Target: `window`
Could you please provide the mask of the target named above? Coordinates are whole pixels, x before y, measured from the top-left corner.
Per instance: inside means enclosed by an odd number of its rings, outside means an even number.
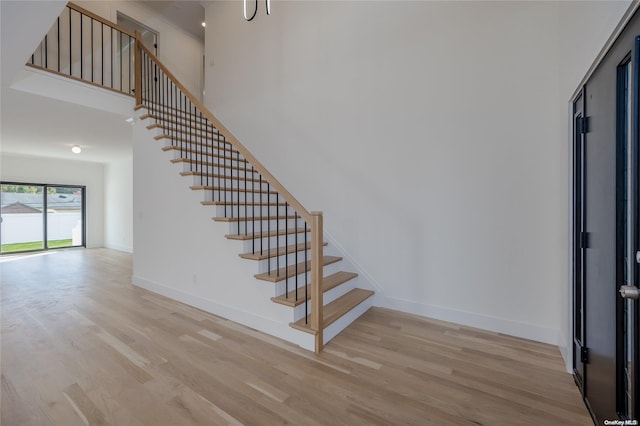
[[[85,186],[79,186],[4,182],[0,182],[1,187],[0,196],[0,254],[71,247],[86,247],[85,236],[86,232],[85,209]]]

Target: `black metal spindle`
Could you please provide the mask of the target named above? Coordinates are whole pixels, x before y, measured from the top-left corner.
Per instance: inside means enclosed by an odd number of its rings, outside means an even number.
[[[280,237],[279,230],[279,221],[280,220],[276,219],[276,250],[279,251],[280,240],[279,237]],[[279,208],[280,203],[279,202],[279,198],[280,198],[279,194],[276,194],[276,218],[278,218],[280,213]],[[279,271],[280,267],[279,256],[277,256],[276,259],[276,271]],[[286,291],[285,293],[286,297],[288,297]],[[285,237],[286,235],[286,230],[285,232]]]
[[[61,71],[60,60],[60,46],[61,48],[60,41],[60,17],[58,17],[57,20],[57,69],[59,73]]]
[[[129,93],[133,93],[131,81],[132,69],[131,65],[132,63],[132,56],[133,52],[131,47],[132,45],[132,38],[133,37],[129,36],[129,58],[128,56],[129,62],[129,88]]]
[[[271,248],[270,225],[270,220],[268,220],[267,223],[267,253],[271,254]],[[270,215],[270,185],[268,181],[267,183],[267,217],[271,216]],[[269,259],[268,266],[268,274],[270,274],[271,268],[271,264]],[[276,249],[276,259],[278,256],[277,250]],[[276,222],[278,220],[276,215]]]
[[[91,53],[90,51],[91,57],[91,81],[94,82],[94,66],[95,68],[94,61],[94,19],[91,19],[90,24],[91,22]]]
[[[288,229],[288,204],[285,200],[285,208],[284,212],[285,220],[285,228],[284,228],[286,232],[285,237],[285,266],[284,264],[285,274],[286,292],[288,293],[288,257],[288,242],[289,238]],[[296,294],[296,301],[297,299],[297,292]]]
[[[235,168],[236,172],[236,194],[237,208],[236,206],[237,211],[238,223],[237,222],[238,228],[239,231],[240,229],[240,178],[239,169],[233,167],[233,163],[231,160],[231,168],[232,166],[231,173],[233,177],[233,171]],[[237,152],[236,159],[236,165],[240,164],[239,163],[239,152]]]
[[[72,11],[69,7],[69,75],[73,76],[72,59]]]
[[[104,23],[101,22],[101,85],[104,85],[104,75],[105,71],[104,58]]]
[[[255,192],[255,180],[254,178],[255,174],[253,164],[251,167],[251,177],[252,195],[253,193],[252,200],[252,206],[251,210],[252,214],[252,232],[253,236],[252,241],[252,253],[255,254],[255,240],[256,236],[255,215],[255,201],[256,197]]]
[[[80,78],[83,79],[84,69],[84,65],[83,67],[84,62],[83,49],[83,41],[84,37],[83,28],[83,14],[81,13],[79,14],[80,18],[80,35],[79,39],[80,47]]]
[[[113,63],[114,57],[114,42],[113,29],[114,28],[110,27],[110,69],[111,67],[110,78],[111,88],[114,88],[114,67]]]
[[[295,282],[296,296],[296,300],[298,300],[298,252],[299,254],[298,245],[298,232],[296,232],[298,228],[297,212],[293,211],[294,219],[294,229],[295,227],[294,236],[294,248],[295,256],[294,254],[295,268]]]
[[[260,193],[259,200],[260,224],[260,252],[262,255],[263,251],[263,211],[262,207],[263,203],[262,192],[262,176],[263,175],[259,174],[259,189]]]
[[[246,159],[243,158],[244,166],[244,207],[245,213],[244,211],[245,221],[244,225],[245,229],[245,236],[248,235],[248,218],[247,209],[248,203],[247,182],[247,163]],[[240,229],[238,229],[238,234],[240,234]],[[253,198],[253,193],[252,196]]]
[[[309,272],[308,263],[308,259],[307,236],[307,223],[305,219],[304,224],[304,230],[305,252],[305,278],[304,282],[305,288],[305,318],[309,317],[308,316],[308,299],[309,301],[308,292],[308,276]]]
[[[120,57],[119,55],[120,61],[119,59],[120,69],[120,90],[122,93],[123,89],[123,82],[124,78],[123,71],[123,60],[122,55],[124,42],[123,44],[123,33],[119,31],[119,51]]]
[[[45,68],[48,68],[48,35],[49,34],[45,35],[45,43],[44,41],[45,51],[44,55],[45,59]]]

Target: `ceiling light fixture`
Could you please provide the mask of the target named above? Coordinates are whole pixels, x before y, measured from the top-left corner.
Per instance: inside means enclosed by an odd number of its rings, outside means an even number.
[[[201,26],[202,24],[202,27],[206,27],[206,22],[202,22]]]
[[[131,125],[135,125],[134,124],[135,119],[132,117],[128,118],[125,121]]]
[[[74,145],[71,149],[71,150],[74,154],[78,154],[81,153],[82,150],[80,146],[78,145]]]
[[[246,21],[250,21],[254,19],[257,13],[258,7],[258,0],[255,0],[255,6],[254,11],[251,17],[248,17],[247,12],[247,1],[249,0],[243,0],[243,8],[244,18]],[[270,15],[271,11],[270,0],[265,0],[266,7],[266,11],[267,15]]]

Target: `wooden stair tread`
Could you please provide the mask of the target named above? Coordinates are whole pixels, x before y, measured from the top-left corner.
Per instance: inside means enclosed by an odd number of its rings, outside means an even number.
[[[189,142],[187,141],[182,145],[190,145],[189,147],[181,146],[181,142],[170,138],[160,138],[158,139],[154,137],[154,140],[158,141],[164,139],[178,143],[162,147],[163,151],[174,150],[178,150],[182,152],[186,152],[195,154],[208,155],[210,156],[221,151],[225,153],[231,153],[231,157],[225,157],[234,161],[239,161],[243,160],[233,157],[240,151],[234,150],[230,144],[225,143],[218,147],[218,143],[214,141],[193,141]],[[197,146],[194,150],[193,146]]]
[[[305,229],[303,228],[289,228],[291,229],[286,229],[267,232],[260,233],[240,234],[238,235],[234,234],[230,234],[225,236],[227,239],[243,241],[276,236],[281,236],[298,233],[311,232],[310,228]]]
[[[344,295],[323,307],[323,325],[325,329],[337,320],[374,294],[373,291],[358,288],[350,291]],[[311,316],[309,315],[305,324],[305,318],[303,318],[290,324],[291,327],[308,333],[315,334],[315,331],[311,329]]]
[[[296,290],[294,289],[283,295],[270,298],[273,302],[285,305],[290,307],[294,307],[304,303],[304,297],[305,293],[310,301],[311,297],[311,284],[309,283],[308,285],[298,288],[298,297],[296,301]],[[322,285],[323,289],[321,290],[325,293],[334,288],[358,276],[358,274],[356,273],[340,271],[323,278]],[[305,292],[305,286],[306,288],[306,293]]]
[[[245,171],[248,178],[253,174],[259,174],[258,172],[249,168],[245,169],[244,167],[240,166],[235,166],[231,164],[225,164],[224,160],[219,163],[203,162],[203,161],[184,159],[186,158],[179,158],[170,160],[172,164],[184,163],[204,167],[208,169],[216,169],[236,170],[237,176],[244,177]],[[230,160],[227,156],[225,160]]]
[[[283,207],[287,205],[287,203],[270,203],[262,202],[264,203],[254,202],[244,202],[237,203],[239,202],[226,201],[228,202],[222,201],[201,201],[202,206],[235,206],[260,207],[274,207],[278,206]],[[231,190],[235,192],[235,189]]]
[[[190,186],[190,189],[195,190],[203,190],[218,191],[223,192],[221,191],[237,192],[237,191],[241,192],[254,193],[259,194],[257,193],[267,194],[278,195],[277,191],[272,191],[274,190],[269,191],[256,189],[247,188],[246,190],[242,188],[239,189],[235,188],[234,189],[228,188],[203,185],[196,185],[194,186]]]
[[[212,157],[217,157],[223,159],[234,161],[238,161],[242,162],[242,159],[238,160],[234,158],[224,155],[225,154],[231,152],[227,149],[226,152],[221,155],[220,153],[211,151],[203,151],[199,149],[194,149],[181,147],[176,145],[169,145],[161,147],[162,150],[166,152],[169,151],[178,151],[182,154],[192,154],[205,156]],[[225,151],[224,148],[219,151]],[[211,148],[213,147],[208,146],[207,148]],[[213,149],[218,149],[214,146]]]
[[[292,254],[310,249],[311,243],[307,241],[307,244],[303,243],[297,245],[291,245],[283,247],[278,248],[274,248],[270,250],[266,250],[258,251],[255,253],[244,253],[239,255],[241,258],[251,260],[264,260],[270,258],[287,254]],[[323,246],[327,246],[329,244],[327,242],[323,242]],[[263,247],[267,244],[263,244]]]
[[[179,137],[173,135],[165,134],[154,136],[155,140],[169,139],[177,142],[195,145],[199,145],[210,146],[209,144],[211,143],[215,145],[219,141],[223,144],[228,144],[220,138],[208,137],[201,137],[194,134],[192,139],[185,138]],[[238,152],[237,150],[233,152]]]
[[[212,126],[207,127],[195,126],[193,124],[167,119],[156,119],[152,116],[150,117],[156,120],[156,123],[147,126],[147,129],[151,130],[158,127],[167,128],[162,124],[160,124],[157,121],[160,121],[174,125],[185,127],[188,127],[194,130],[211,132],[217,134],[218,132],[216,128]],[[149,117],[142,118],[140,119],[145,119]]]
[[[176,158],[169,160],[173,163],[183,163],[198,164],[211,167],[215,167],[220,166],[229,168],[230,166],[225,164],[226,160],[249,164],[247,160],[243,159],[238,159],[225,156],[221,156],[218,154],[206,154],[210,156],[219,158],[222,162],[216,162],[204,161],[195,159],[183,158],[185,157]],[[236,166],[232,166],[239,170],[244,170],[244,167],[239,168]],[[249,168],[246,172],[250,173]],[[197,153],[200,154],[200,152]]]
[[[254,275],[255,278],[258,279],[275,283],[285,280],[288,277],[292,277],[296,275],[296,265],[298,274],[304,273],[309,271],[311,267],[311,262],[302,262],[295,265],[281,268],[276,271],[272,271],[271,276],[268,272]],[[323,256],[323,266],[325,266],[341,261],[342,257],[330,256]],[[304,270],[306,265],[306,271]]]
[[[190,135],[199,137],[209,135],[214,136],[218,136],[218,132],[215,130],[211,130],[197,126],[181,125],[177,123],[181,128],[174,126],[168,126],[161,124],[156,123],[147,126],[147,130],[159,129],[172,133],[190,134]]]
[[[241,222],[245,221],[278,220],[292,219],[291,220],[302,218],[298,215],[290,215],[288,216],[265,216],[259,217],[261,216],[249,217],[217,217],[211,218],[217,222],[236,222],[241,221]]]
[[[207,177],[217,179],[217,178],[224,179],[229,179],[233,180],[253,182],[259,184],[268,184],[267,180],[261,179],[252,178],[241,176],[228,175],[224,175],[213,173],[205,173],[201,171],[189,171],[185,172],[180,172],[180,176],[196,176]],[[228,188],[232,191],[234,191],[238,188]]]

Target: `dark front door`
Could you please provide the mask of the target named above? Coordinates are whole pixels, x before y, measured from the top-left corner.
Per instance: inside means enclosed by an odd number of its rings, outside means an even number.
[[[604,424],[605,420],[626,419],[637,419],[638,353],[638,301],[631,298],[623,298],[619,292],[621,286],[629,290],[627,296],[632,295],[633,287],[637,286],[638,220],[638,52],[640,48],[640,15],[636,14],[589,79],[580,94],[574,101],[574,306],[574,373],[588,407],[596,423]]]

